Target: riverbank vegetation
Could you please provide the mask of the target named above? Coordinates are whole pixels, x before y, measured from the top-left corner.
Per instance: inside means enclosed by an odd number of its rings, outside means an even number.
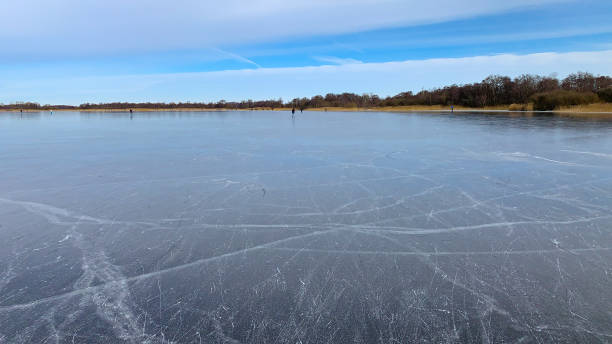
[[[364,94],[360,95],[352,93],[317,95],[310,98],[298,98],[285,102],[281,99],[263,100],[257,101],[249,100],[234,102],[221,100],[217,102],[141,103],[118,102],[93,104],[87,103],[78,106],[60,105],[42,105],[30,102],[5,105],[0,104],[0,109],[9,110],[114,110],[137,109],[141,110],[182,109],[204,110],[209,109],[234,110],[295,108],[299,110],[337,108],[352,109],[361,108],[397,109],[411,107],[421,107],[447,109],[451,107],[458,109],[501,109],[513,111],[547,111],[579,106],[585,107],[589,104],[612,103],[612,77],[579,72],[560,80],[552,76],[523,75],[513,79],[506,76],[493,75],[477,83],[461,85],[453,85],[417,92],[403,92],[393,96],[383,98],[373,94]],[[604,104],[598,108],[609,108]]]

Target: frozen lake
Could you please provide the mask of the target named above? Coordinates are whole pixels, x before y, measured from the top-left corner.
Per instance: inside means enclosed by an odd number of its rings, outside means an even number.
[[[294,121],[287,112],[163,112],[126,114],[76,113],[0,113],[0,343],[369,343],[448,342],[489,343],[510,342],[543,343],[612,342],[612,120],[474,114],[298,113]]]

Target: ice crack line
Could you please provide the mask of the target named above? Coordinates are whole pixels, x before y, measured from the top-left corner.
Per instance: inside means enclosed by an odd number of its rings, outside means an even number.
[[[606,158],[611,159],[612,159],[612,154],[601,153],[595,152],[582,151],[566,150],[562,150],[560,151],[566,152],[580,154],[589,155]]]
[[[538,254],[565,253],[595,252],[604,251],[612,251],[612,248],[606,247],[567,249],[553,249],[531,250],[505,251],[439,251],[435,252],[405,251],[379,251],[357,250],[335,250],[319,249],[297,248],[274,247],[266,249],[268,250],[278,251],[322,253],[344,255],[366,255],[389,256],[466,256],[489,255],[515,255]]]
[[[520,225],[566,225],[571,224],[586,223],[598,220],[608,219],[612,219],[612,215],[608,216],[602,216],[572,220],[558,221],[545,221],[541,220],[529,221],[502,222],[492,223],[487,223],[478,225],[450,227],[446,228],[434,228],[430,229],[420,228],[394,227],[372,226],[363,226],[355,225],[346,227],[366,231],[364,232],[375,231],[395,234],[416,235],[429,234],[446,233],[460,231],[490,228],[506,227]]]

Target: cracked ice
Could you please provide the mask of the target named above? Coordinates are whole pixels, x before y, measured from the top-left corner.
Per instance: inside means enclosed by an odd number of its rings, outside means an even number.
[[[612,336],[612,121],[475,114],[452,115],[353,113],[307,113],[293,120],[281,112],[223,113],[193,112],[127,116],[91,113],[0,115],[0,240],[0,343],[218,343],[276,342],[280,343],[539,342],[610,342]]]

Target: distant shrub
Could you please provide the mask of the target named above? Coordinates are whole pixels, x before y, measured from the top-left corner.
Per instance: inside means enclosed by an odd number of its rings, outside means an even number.
[[[597,94],[602,101],[608,102],[612,102],[612,87],[607,87],[609,88],[606,88],[599,90]]]
[[[525,111],[529,110],[526,108],[528,107],[527,104],[519,104],[513,103],[515,104],[511,104],[508,109],[510,111]]]
[[[581,92],[561,90],[557,90],[549,92],[534,94],[531,99],[534,105],[534,110],[539,111],[548,111],[556,109],[563,106],[568,106],[588,104],[599,102],[599,99],[597,95],[591,92]]]

